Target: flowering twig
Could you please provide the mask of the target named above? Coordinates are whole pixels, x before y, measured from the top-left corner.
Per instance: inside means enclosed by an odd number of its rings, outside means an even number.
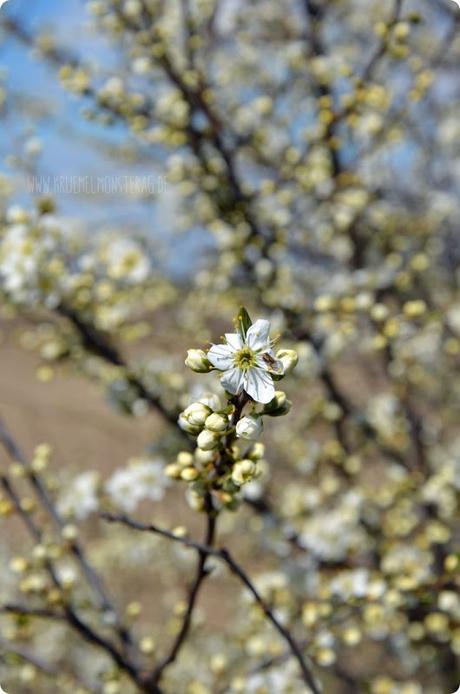
[[[8,641],[0,638],[0,662],[6,656],[13,655],[17,658],[31,665],[36,669],[40,671],[46,676],[55,680],[61,676],[60,670],[56,667],[52,666],[41,657],[22,646],[19,646]],[[95,688],[89,685],[89,683],[72,673],[70,676],[75,684],[79,685],[84,688],[85,692],[91,692],[91,694],[103,694],[100,687]]]
[[[65,615],[62,613],[47,609],[33,608],[23,605],[14,603],[7,603],[3,605],[0,604],[0,614],[11,614],[13,615],[30,617],[42,619],[58,620],[65,620]]]
[[[83,640],[104,651],[121,670],[125,672],[140,689],[147,694],[162,694],[161,689],[152,683],[145,683],[142,673],[137,664],[132,658],[130,654],[121,652],[111,640],[100,633],[80,617],[72,603],[68,600],[63,606],[63,612],[67,623],[71,629],[78,633]],[[23,507],[21,500],[9,478],[3,472],[0,476],[0,483],[5,493],[17,514],[21,518],[34,541],[41,545],[43,539],[41,529],[30,514]],[[64,589],[53,561],[47,558],[44,564],[52,582],[60,594],[64,594]]]
[[[169,654],[159,663],[151,677],[151,681],[155,684],[160,681],[162,675],[165,669],[175,661],[189,634],[192,623],[193,614],[201,587],[208,574],[206,567],[206,561],[209,553],[198,550],[199,554],[195,577],[189,591],[185,613],[181,627],[174,641]],[[204,543],[205,547],[211,547],[214,541],[216,530],[216,517],[211,505],[207,513],[206,528]],[[212,505],[211,497],[208,497],[207,504]]]
[[[65,527],[65,523],[58,512],[45,486],[40,478],[35,472],[24,454],[13,437],[7,429],[4,423],[0,418],[0,441],[12,460],[22,465],[26,472],[29,481],[35,493],[38,500],[51,518],[58,530],[62,532]],[[115,616],[118,632],[122,642],[128,646],[132,646],[132,638],[130,632],[121,622],[115,607],[106,590],[101,577],[96,571],[87,558],[83,548],[77,540],[73,539],[70,544],[70,550],[79,564],[89,584],[99,599],[101,609]]]
[[[168,539],[194,549],[202,555],[215,557],[227,565],[230,570],[243,584],[249,591],[266,616],[273,626],[287,643],[293,656],[298,662],[304,682],[309,686],[313,694],[320,694],[320,690],[312,673],[300,646],[295,639],[288,628],[283,625],[259,592],[245,571],[237,562],[226,548],[215,548],[195,541],[186,537],[180,536],[171,531],[164,529],[152,524],[144,524],[125,515],[103,513],[102,518],[111,523],[119,523],[136,530],[143,532],[148,532],[160,535]]]
[[[158,397],[148,389],[142,381],[131,373],[128,365],[120,351],[110,343],[106,336],[93,325],[82,317],[76,310],[62,303],[56,310],[59,315],[69,320],[80,336],[83,346],[88,350],[112,365],[121,367],[127,372],[130,382],[134,385],[138,392],[140,397],[148,403],[151,408],[155,409],[163,418],[167,423],[176,425],[177,419],[176,413],[169,412]]]

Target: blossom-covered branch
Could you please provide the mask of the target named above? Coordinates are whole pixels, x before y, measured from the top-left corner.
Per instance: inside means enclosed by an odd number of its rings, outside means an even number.
[[[260,594],[245,571],[235,560],[226,548],[217,549],[174,534],[174,533],[153,525],[146,525],[126,516],[105,514],[104,517],[106,521],[125,524],[132,529],[159,534],[168,539],[194,549],[203,555],[216,557],[227,565],[231,572],[238,577],[262,609],[267,618],[288,644],[292,654],[298,662],[305,682],[313,694],[319,694],[320,690],[311,672],[301,648],[287,628],[282,624]]]

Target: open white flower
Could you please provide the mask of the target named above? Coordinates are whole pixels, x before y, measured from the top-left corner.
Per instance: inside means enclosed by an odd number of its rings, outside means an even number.
[[[58,509],[63,516],[68,517],[74,516],[78,520],[82,520],[88,517],[92,513],[97,511],[99,507],[98,491],[99,481],[99,476],[97,472],[93,471],[87,471],[76,477],[70,485],[67,491],[58,502]]]
[[[105,486],[106,491],[114,504],[121,509],[127,512],[133,512],[140,502],[145,499],[156,501],[162,501],[169,481],[164,472],[164,466],[162,461],[154,459],[140,458],[132,459],[127,467],[116,470]]]
[[[225,334],[226,344],[214,345],[209,351],[207,356],[212,365],[225,373],[221,378],[221,384],[229,393],[236,395],[244,391],[255,401],[265,404],[270,402],[275,394],[275,388],[271,374],[284,375],[284,367],[280,360],[276,360],[272,347],[272,342],[269,337],[270,327],[270,321],[260,319],[249,327],[244,338],[239,333]]]

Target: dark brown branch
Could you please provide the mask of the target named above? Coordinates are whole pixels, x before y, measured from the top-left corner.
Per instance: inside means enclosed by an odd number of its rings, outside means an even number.
[[[66,524],[58,512],[42,480],[34,472],[29,462],[13,437],[0,418],[0,442],[13,460],[21,464],[27,472],[28,479],[40,503],[52,519],[56,527],[60,532]],[[132,646],[133,642],[130,632],[121,622],[114,605],[107,592],[102,579],[88,560],[82,546],[78,541],[74,540],[70,545],[70,549],[80,566],[91,588],[98,597],[101,609],[112,614],[116,617],[116,623],[119,636],[124,644]]]
[[[371,78],[378,64],[385,54],[387,49],[387,40],[384,35],[381,40],[364,69],[360,78],[362,83],[368,82]],[[399,20],[402,10],[403,0],[394,0],[394,7],[390,18],[387,23],[388,27],[393,27]]]
[[[209,553],[198,550],[199,555],[195,578],[190,588],[188,597],[186,610],[181,627],[176,637],[169,653],[160,664],[156,668],[150,680],[155,683],[159,682],[165,669],[176,660],[189,634],[192,624],[193,614],[196,606],[199,593],[203,583],[208,575],[206,567],[206,561]],[[213,545],[216,529],[216,517],[212,507],[207,514],[206,530],[204,541],[204,545],[210,547]],[[208,497],[208,505],[213,502]]]
[[[133,386],[137,389],[139,396],[143,399],[163,417],[168,423],[177,425],[177,413],[172,413],[165,408],[159,397],[147,389],[140,379],[131,374],[128,365],[121,354],[110,342],[108,338],[94,327],[91,323],[87,321],[74,309],[61,303],[56,310],[59,315],[69,320],[80,336],[84,348],[98,356],[112,365],[124,368],[128,375],[128,379]]]
[[[157,526],[144,524],[121,514],[119,515],[106,513],[101,516],[109,522],[122,524],[138,531],[155,533],[173,541],[194,549],[202,554],[215,557],[227,565],[230,570],[250,592],[268,619],[288,645],[293,656],[298,661],[303,680],[310,688],[314,694],[320,694],[320,690],[311,672],[301,648],[287,627],[280,622],[268,604],[259,592],[247,574],[235,560],[228,550],[224,548],[218,549],[195,541],[185,537],[181,537],[168,530],[162,529]]]
[[[61,620],[65,620],[65,615],[63,614],[49,609],[33,608],[23,605],[14,603],[7,603],[3,605],[0,604],[0,614],[7,614],[25,617],[29,617],[38,619]]]
[[[99,633],[84,621],[77,613],[73,605],[68,601],[63,607],[64,618],[69,626],[80,635],[82,639],[104,651],[122,671],[124,671],[141,690],[147,694],[163,694],[160,688],[152,683],[146,683],[142,674],[136,665],[127,654],[121,653],[112,641]],[[13,505],[15,510],[23,521],[33,540],[39,544],[42,542],[42,533],[40,528],[34,520],[31,514],[24,510],[21,500],[7,476],[1,473],[0,482],[7,496]],[[44,565],[55,587],[63,594],[64,590],[53,562],[48,559]]]

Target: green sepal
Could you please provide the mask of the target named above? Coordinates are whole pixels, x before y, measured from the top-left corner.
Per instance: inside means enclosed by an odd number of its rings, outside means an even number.
[[[228,493],[234,494],[238,492],[239,491],[239,487],[233,482],[231,478],[228,478],[224,483],[222,486],[223,490]]]
[[[225,503],[225,508],[230,511],[234,511],[238,510],[238,509],[241,504],[241,500],[237,497],[235,496],[230,502]]]
[[[245,340],[248,329],[252,326],[252,321],[246,309],[242,306],[239,311],[236,321],[238,330],[243,338]]]

